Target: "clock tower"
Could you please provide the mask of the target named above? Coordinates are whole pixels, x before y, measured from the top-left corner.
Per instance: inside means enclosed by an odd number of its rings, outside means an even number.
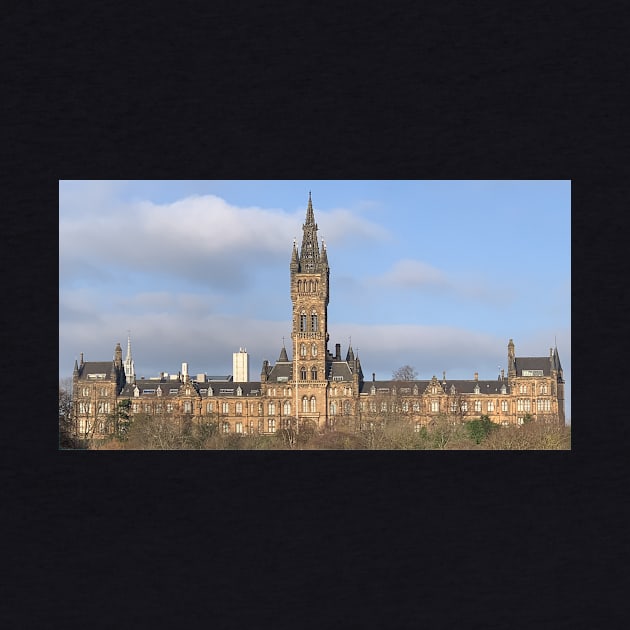
[[[318,228],[315,222],[310,191],[305,222],[303,226],[302,250],[298,251],[296,242],[294,242],[290,266],[290,284],[292,308],[293,381],[296,389],[296,402],[300,420],[309,418],[314,421],[321,427],[326,420],[327,398],[327,375],[328,351],[327,308],[329,301],[329,269],[326,250],[323,241],[321,253],[318,242],[317,232]]]

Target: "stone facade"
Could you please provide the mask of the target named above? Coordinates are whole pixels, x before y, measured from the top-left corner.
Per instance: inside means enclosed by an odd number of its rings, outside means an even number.
[[[149,379],[127,378],[125,374],[133,372],[130,339],[128,345],[127,361],[123,364],[120,344],[116,345],[113,362],[99,362],[75,364],[73,375],[73,395],[77,432],[81,437],[100,437],[113,431],[121,410],[128,414],[173,415],[185,422],[216,422],[223,433],[272,433],[295,424],[296,415],[301,426],[308,423],[320,430],[332,430],[341,426],[360,430],[393,417],[405,418],[416,431],[443,415],[461,421],[487,416],[501,425],[520,423],[527,417],[564,424],[564,379],[557,349],[550,348],[548,356],[516,357],[513,339],[507,345],[508,374],[492,380],[455,380],[433,376],[430,380],[392,381],[365,381],[360,360],[350,344],[344,360],[338,343],[333,354],[328,349],[329,266],[325,244],[319,245],[310,192],[301,248],[294,242],[290,265],[290,290],[292,306],[291,360],[283,346],[275,364],[264,361],[259,382],[233,382],[232,377],[193,379],[186,373]]]

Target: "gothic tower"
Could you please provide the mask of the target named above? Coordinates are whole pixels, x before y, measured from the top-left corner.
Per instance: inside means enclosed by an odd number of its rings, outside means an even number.
[[[310,191],[303,233],[302,246],[299,252],[294,241],[290,269],[290,285],[292,305],[293,380],[298,391],[296,398],[300,417],[310,417],[320,425],[325,419],[327,406],[327,343],[328,339],[327,320],[327,308],[329,301],[329,269],[326,251],[324,243],[320,252]]]
[[[135,369],[131,351],[130,335],[128,335],[128,341],[127,354],[126,358],[124,362],[124,367],[125,377],[126,383],[131,383],[135,382]]]

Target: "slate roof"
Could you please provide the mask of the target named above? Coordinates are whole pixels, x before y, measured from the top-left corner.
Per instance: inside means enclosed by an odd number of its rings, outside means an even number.
[[[327,376],[328,380],[334,380],[334,377],[342,377],[342,381],[352,381],[352,372],[347,362],[345,361],[333,361],[329,368],[329,372]]]
[[[517,376],[522,376],[522,370],[542,370],[544,376],[550,376],[551,364],[549,357],[515,357],[515,364]]]
[[[111,376],[113,365],[113,361],[108,361],[104,362],[84,362],[82,367],[79,367],[79,380],[87,380],[90,373],[97,373],[95,374],[105,373],[108,380]]]
[[[451,386],[455,386],[455,394],[474,394],[475,385],[479,385],[479,394],[501,394],[501,386],[505,385],[506,389],[506,393],[510,394],[510,387],[507,380],[500,381],[498,380],[459,380],[447,379],[444,386],[444,381],[440,380],[438,382],[443,392],[450,394],[451,390]],[[415,380],[413,381],[365,381],[360,391],[361,394],[371,395],[371,391],[373,384],[376,388],[376,395],[391,394],[393,387],[396,387],[396,395],[408,396],[413,395],[413,389],[416,385],[418,389],[418,395],[424,394],[427,387],[431,384],[432,380]],[[405,388],[409,388],[410,392],[401,392]]]
[[[291,380],[292,376],[292,363],[288,362],[277,362],[271,369],[268,376],[268,381],[275,382],[287,382],[284,380]],[[282,381],[278,381],[278,378],[282,378]]]
[[[231,396],[236,396],[236,390],[240,386],[242,390],[242,396],[255,396],[260,394],[260,382],[237,383],[232,381],[219,381],[200,383],[190,381],[188,384],[192,387],[191,395],[195,395],[199,394],[203,397],[207,396],[207,390],[212,386],[213,392],[212,397]],[[141,379],[137,379],[136,384],[139,390],[139,398],[157,397],[157,393],[143,394],[143,390],[157,390],[159,385],[162,390],[162,397],[166,397],[179,395],[186,384],[179,381],[173,381],[166,379],[157,380]],[[127,383],[121,392],[119,396],[133,398],[134,396],[134,383]],[[170,394],[170,389],[178,389],[177,394]],[[206,390],[205,394],[200,392],[201,389]],[[230,390],[222,392],[220,390]]]

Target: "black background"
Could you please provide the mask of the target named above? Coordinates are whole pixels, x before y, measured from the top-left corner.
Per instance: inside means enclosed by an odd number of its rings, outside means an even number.
[[[339,627],[507,627],[515,624],[538,628],[619,627],[625,607],[621,570],[628,555],[622,515],[627,507],[627,478],[621,452],[627,432],[619,402],[625,300],[618,241],[624,223],[621,200],[628,146],[621,85],[628,75],[623,49],[627,23],[619,3],[458,3],[446,0],[432,5],[413,3],[181,3],[170,9],[105,1],[90,9],[83,4],[10,2],[3,10],[4,111],[5,237],[4,241],[6,429],[3,604],[0,619],[5,627],[60,627],[64,624],[127,626],[212,624],[218,627],[308,626]],[[573,297],[572,452],[58,452],[54,402],[57,374],[58,179],[572,179]]]

